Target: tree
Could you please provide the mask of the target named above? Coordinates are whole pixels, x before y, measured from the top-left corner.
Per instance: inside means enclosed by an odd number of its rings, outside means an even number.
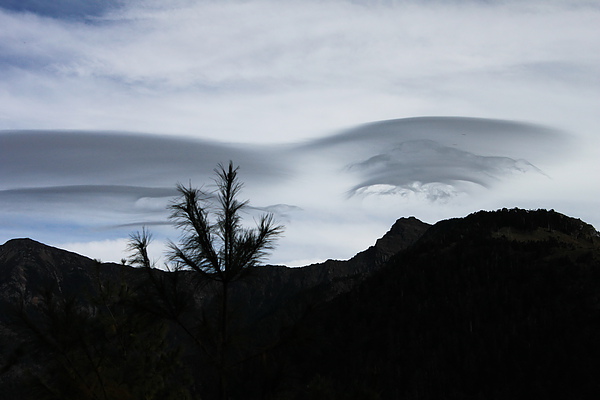
[[[203,278],[217,282],[220,287],[220,313],[218,325],[217,365],[220,379],[220,398],[227,399],[227,347],[229,339],[228,334],[228,298],[231,283],[244,278],[274,247],[275,240],[283,233],[283,227],[276,224],[272,214],[263,214],[256,222],[256,227],[248,228],[243,225],[241,212],[249,203],[238,199],[243,186],[238,177],[238,168],[230,161],[227,167],[220,164],[214,171],[216,188],[212,191],[204,191],[190,186],[176,185],[180,195],[170,206],[171,213],[170,218],[182,232],[179,244],[169,243],[169,260],[178,270],[184,269],[193,271]],[[152,267],[147,252],[150,237],[147,232],[132,234],[129,248],[134,251],[133,262],[148,268]]]

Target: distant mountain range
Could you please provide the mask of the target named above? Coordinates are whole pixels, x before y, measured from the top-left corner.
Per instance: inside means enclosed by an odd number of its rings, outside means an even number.
[[[506,209],[490,212],[479,211],[464,218],[442,221],[432,226],[413,218],[400,218],[375,245],[346,261],[329,261],[300,268],[272,266],[257,267],[247,279],[236,282],[232,288],[231,341],[228,369],[229,398],[262,399],[348,398],[385,399],[433,399],[598,398],[600,387],[600,235],[591,225],[553,211]],[[198,279],[193,272],[148,271],[124,265],[100,262],[27,239],[12,239],[0,247],[0,390],[9,398],[135,398],[161,398],[165,393],[182,398],[216,398],[213,323],[218,313],[218,286]],[[147,377],[141,384],[134,370]]]

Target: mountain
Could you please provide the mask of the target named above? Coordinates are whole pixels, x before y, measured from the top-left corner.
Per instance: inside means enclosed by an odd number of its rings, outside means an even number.
[[[429,229],[430,225],[418,220],[414,217],[398,219],[387,233],[372,246],[348,260],[328,260],[324,262],[298,268],[292,268],[273,266],[258,267],[247,281],[237,282],[233,286],[234,295],[244,299],[243,303],[252,304],[252,308],[264,312],[273,312],[275,308],[281,309],[283,303],[296,300],[298,296],[312,299],[304,299],[302,303],[324,302],[352,289],[375,271],[384,265],[390,257],[412,245]],[[256,304],[271,304],[264,311]],[[254,312],[251,310],[245,310],[244,314]]]
[[[11,328],[20,309],[36,315],[62,305],[53,304],[54,299],[73,299],[82,310],[98,302],[98,296],[115,296],[114,288],[126,288],[143,297],[143,302],[135,306],[151,313],[170,307],[161,296],[159,287],[166,290],[175,289],[181,293],[181,319],[191,326],[201,326],[198,314],[210,314],[217,306],[218,287],[212,282],[198,282],[190,271],[170,272],[155,270],[151,276],[142,270],[123,265],[98,262],[77,254],[48,246],[30,239],[13,239],[0,246],[0,329],[8,342],[17,342],[18,332]],[[387,233],[368,249],[345,261],[330,260],[302,268],[267,266],[255,268],[248,280],[232,283],[231,297],[236,309],[234,329],[251,333],[250,347],[263,347],[280,340],[279,334],[283,327],[295,324],[310,307],[327,301],[350,290],[379,268],[395,253],[411,246],[430,226],[412,217],[399,219]],[[0,381],[0,389],[4,381],[5,391],[23,370],[15,367],[4,367],[8,373]],[[4,352],[0,351],[0,358],[9,358],[20,349],[8,344]],[[179,336],[178,340],[190,347],[189,338]],[[124,301],[117,292],[118,302]],[[17,323],[23,323],[23,318],[17,318]],[[171,323],[172,331],[178,329]],[[20,393],[18,389],[12,388],[13,392]],[[37,309],[39,305],[43,306],[42,311]]]
[[[235,282],[232,288],[233,295],[241,305],[252,304],[251,308],[240,310],[246,319],[254,320],[281,308],[282,303],[305,301],[296,299],[311,293],[311,301],[325,301],[351,289],[384,263],[389,257],[412,244],[431,226],[411,217],[398,219],[390,230],[370,248],[345,261],[333,260],[300,268],[292,268],[273,266],[258,267],[247,281]],[[0,247],[0,303],[9,304],[22,298],[27,302],[36,301],[42,292],[50,288],[64,295],[84,297],[95,292],[99,280],[115,282],[123,278],[132,283],[143,279],[143,272],[132,267],[111,263],[102,263],[74,253],[45,245],[32,239],[11,239]],[[198,301],[210,301],[215,288],[207,287],[198,297]],[[184,278],[187,289],[193,284]],[[160,275],[165,273],[156,271]]]
[[[291,398],[308,398],[317,393],[335,393],[338,397],[402,399],[434,399],[447,398],[466,399],[597,398],[600,392],[597,376],[600,368],[600,235],[591,225],[555,212],[542,210],[506,210],[479,212],[464,218],[442,221],[434,225],[411,248],[397,254],[381,269],[355,290],[337,297],[303,321],[303,328],[313,339],[309,345],[302,344],[280,357],[290,361],[288,376],[301,377],[303,393]]]
[[[254,268],[252,276],[231,286],[231,334],[229,378],[230,398],[267,399],[341,398],[372,399],[434,399],[597,398],[600,392],[596,377],[600,372],[600,251],[600,234],[589,224],[553,211],[505,209],[443,221],[431,226],[411,217],[399,219],[376,244],[347,261],[332,260],[300,268],[268,266]],[[117,264],[100,264],[87,258],[26,239],[17,239],[0,246],[0,308],[3,349],[0,354],[0,391],[24,395],[19,386],[28,368],[42,377],[58,374],[55,366],[42,368],[41,357],[29,352],[18,358],[20,335],[6,311],[23,298],[34,319],[45,316],[37,304],[60,304],[46,301],[44,285],[55,293],[55,298],[77,297],[75,312],[85,322],[72,324],[65,334],[90,324],[95,329],[82,332],[84,347],[65,345],[72,355],[101,350],[93,360],[110,360],[110,366],[95,371],[115,393],[133,393],[140,380],[125,377],[136,371],[157,379],[142,379],[160,386],[152,393],[173,393],[185,387],[181,398],[217,398],[216,371],[211,360],[214,341],[211,329],[217,306],[215,284],[195,280],[192,272],[148,272]],[[124,340],[131,344],[120,353],[116,350]],[[118,374],[103,376],[113,369]],[[57,341],[61,336],[47,333]],[[155,322],[160,316],[166,324]]]
[[[58,291],[81,292],[82,286],[88,286],[96,280],[98,274],[114,278],[124,273],[130,274],[133,268],[113,263],[101,263],[78,254],[49,246],[28,238],[10,240],[0,247],[0,289],[3,297],[13,296],[19,293],[32,294],[45,285],[55,286]],[[258,267],[253,280],[256,284],[269,286],[291,280],[294,285],[304,288],[326,284],[339,279],[363,277],[374,270],[394,254],[412,244],[431,226],[411,217],[399,219],[383,237],[377,240],[375,245],[346,261],[329,260],[325,262],[300,268],[293,268],[270,266]]]
[[[59,292],[77,293],[89,288],[95,280],[94,275],[99,272],[105,274],[115,273],[119,266],[115,264],[104,264],[100,266],[93,260],[77,254],[48,246],[30,239],[13,239],[0,246],[0,299],[14,299],[21,295],[25,297],[27,301],[32,301],[42,288],[52,286]]]

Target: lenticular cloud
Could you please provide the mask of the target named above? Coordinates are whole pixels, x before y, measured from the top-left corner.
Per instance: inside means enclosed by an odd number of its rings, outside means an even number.
[[[475,187],[492,189],[494,185],[517,175],[536,173],[544,177],[544,172],[531,161],[545,163],[548,154],[557,154],[558,149],[564,148],[565,140],[559,132],[535,125],[508,121],[472,118],[444,117],[425,117],[385,121],[363,125],[352,130],[307,144],[303,150],[336,159],[343,167],[339,173],[350,174],[357,183],[347,190],[348,195],[407,195],[416,194],[431,201],[447,200],[461,193],[468,193]]]
[[[402,142],[381,153],[362,161],[350,164],[348,168],[351,172],[357,172],[363,180],[350,190],[349,194],[393,194],[422,193],[430,200],[446,199],[467,188],[470,183],[488,188],[511,173],[542,172],[526,160],[516,160],[509,157],[489,156],[478,155],[470,152],[442,145],[434,140],[422,139]]]
[[[557,148],[565,145],[560,133],[538,126],[508,121],[468,118],[428,117],[385,121],[364,125],[342,133],[302,144],[283,146],[248,146],[163,136],[137,135],[128,133],[37,131],[8,131],[0,134],[0,166],[4,174],[0,187],[0,198],[15,209],[28,203],[55,204],[63,200],[76,209],[76,202],[81,200],[81,208],[85,210],[92,201],[100,208],[104,205],[116,206],[110,199],[119,200],[121,209],[139,209],[140,198],[164,198],[174,195],[174,183],[194,178],[195,184],[206,182],[217,163],[232,160],[243,168],[245,181],[262,189],[266,197],[276,197],[277,192],[293,192],[297,181],[335,181],[341,193],[352,195],[381,195],[419,193],[432,201],[451,198],[458,193],[464,193],[474,186],[492,189],[495,184],[517,174],[544,174],[535,162],[546,162],[546,154],[557,154]],[[297,193],[294,197],[301,208],[307,193]]]
[[[84,239],[88,241],[123,238],[132,230],[145,225],[161,228],[167,220],[166,206],[177,193],[174,189],[176,181],[210,189],[213,167],[231,160],[238,165],[252,201],[250,216],[257,211],[269,211],[291,226],[287,234],[304,244],[303,229],[318,230],[331,219],[337,225],[356,212],[357,202],[352,199],[369,197],[368,203],[377,209],[392,196],[405,198],[403,211],[415,198],[420,206],[430,208],[433,203],[446,207],[458,197],[474,200],[482,190],[494,194],[498,183],[509,182],[516,176],[536,176],[547,179],[542,171],[565,149],[564,135],[543,127],[507,121],[466,118],[429,117],[385,121],[363,125],[336,135],[303,143],[274,146],[247,145],[171,137],[111,132],[12,131],[0,133],[0,202],[3,206],[0,215],[5,223],[0,229],[0,237],[30,236],[46,241],[50,238],[66,243]],[[391,207],[388,218],[397,217],[399,211]]]

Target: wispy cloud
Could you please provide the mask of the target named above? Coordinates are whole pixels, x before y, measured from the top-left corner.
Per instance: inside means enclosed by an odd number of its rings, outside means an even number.
[[[0,24],[6,28],[0,36],[3,62],[0,126],[6,129],[41,128],[103,129],[182,134],[236,141],[283,141],[300,139],[369,121],[419,115],[467,115],[525,120],[543,123],[564,122],[565,96],[575,92],[585,100],[593,101],[598,82],[595,71],[599,59],[592,50],[598,47],[597,24],[600,14],[597,8],[582,2],[552,2],[510,2],[499,4],[476,2],[390,2],[378,5],[371,2],[280,2],[259,0],[255,1],[142,2],[132,1],[104,13],[95,23],[0,12]]]
[[[102,15],[107,12],[123,4],[123,0],[106,0],[98,1],[76,0],[55,0],[51,1],[37,0],[3,0],[1,6],[2,8],[16,12],[27,13],[61,19],[87,19]]]

